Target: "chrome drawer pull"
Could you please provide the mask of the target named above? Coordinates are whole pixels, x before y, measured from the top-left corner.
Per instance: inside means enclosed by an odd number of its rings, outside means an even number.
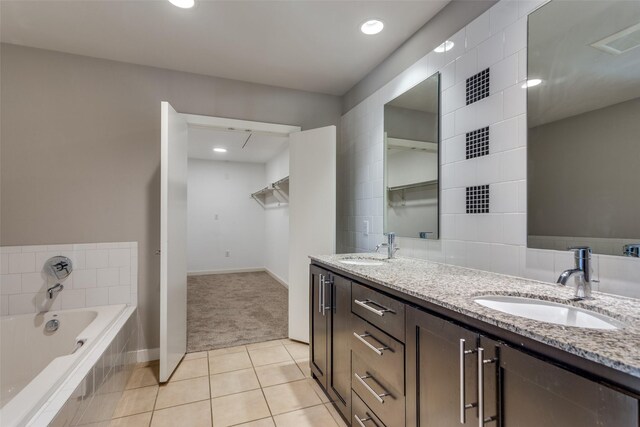
[[[474,350],[465,350],[465,339],[459,339],[459,360],[460,382],[459,386],[460,396],[460,423],[465,425],[466,421],[466,410],[477,406],[477,403],[465,404],[465,397],[465,356],[477,352]]]
[[[363,301],[356,300],[353,301],[358,305],[374,313],[379,316],[384,316],[385,312],[388,312],[394,314],[396,313],[392,310],[387,308],[371,300],[367,299]],[[377,306],[382,307],[382,310],[379,310],[372,307],[367,304],[373,304]]]
[[[370,421],[377,427],[379,426],[367,412],[367,418],[362,419],[357,416],[359,415],[354,414],[354,417],[357,423],[362,427],[366,427],[364,423]]]
[[[383,393],[379,394],[374,391],[365,381],[365,379],[372,378],[375,382],[375,378],[367,372],[365,376],[360,376],[356,373],[354,373],[355,378],[364,386],[366,390],[372,394],[379,403],[383,404],[384,402],[383,396],[384,397],[392,395],[385,390]]]
[[[497,358],[489,359],[484,359],[484,352],[485,350],[480,346],[477,351],[478,353],[478,357],[477,361],[478,365],[478,415],[479,427],[484,427],[484,424],[496,420],[497,418],[496,416],[492,416],[487,418],[484,417],[484,365],[487,364],[495,363],[499,360]]]
[[[382,356],[384,350],[392,350],[387,346],[386,346],[382,343],[373,337],[374,339],[384,345],[382,346],[384,347],[376,347],[364,339],[365,337],[369,337],[373,335],[366,333],[361,335],[356,332],[353,332],[353,335],[364,344],[373,351],[380,356]]]

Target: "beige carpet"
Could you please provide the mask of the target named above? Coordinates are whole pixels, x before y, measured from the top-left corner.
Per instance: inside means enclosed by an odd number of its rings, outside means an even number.
[[[187,341],[187,352],[195,352],[284,338],[288,337],[288,290],[265,272],[197,276],[189,276],[188,282]]]

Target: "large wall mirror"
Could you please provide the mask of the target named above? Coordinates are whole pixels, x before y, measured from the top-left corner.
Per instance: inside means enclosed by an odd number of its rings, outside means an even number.
[[[596,254],[637,256],[640,242],[640,191],[638,177],[640,173],[640,1],[597,0],[581,2],[552,0],[529,16],[527,105],[528,109],[528,247],[563,250],[570,246],[581,245],[591,246]]]
[[[384,108],[384,150],[385,170],[384,179],[385,193],[384,232],[395,232],[398,236],[415,238],[432,239],[439,239],[439,108],[440,104],[439,73],[436,73],[386,104]]]

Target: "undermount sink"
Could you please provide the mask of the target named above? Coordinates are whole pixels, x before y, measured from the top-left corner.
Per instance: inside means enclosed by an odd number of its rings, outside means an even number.
[[[383,261],[377,259],[359,258],[349,258],[345,259],[342,259],[338,262],[349,265],[366,266],[379,266],[384,265]]]
[[[484,296],[474,298],[475,302],[483,306],[502,312],[513,315],[538,321],[566,326],[591,329],[614,330],[624,327],[622,323],[607,316],[594,312],[563,304],[531,298],[511,296]]]

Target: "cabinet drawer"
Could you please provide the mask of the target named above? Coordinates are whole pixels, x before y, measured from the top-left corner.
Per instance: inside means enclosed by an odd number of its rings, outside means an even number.
[[[352,287],[352,311],[358,315],[384,331],[400,341],[404,343],[405,329],[405,307],[402,302],[386,296],[374,290],[353,282]]]
[[[377,417],[371,409],[367,407],[365,403],[358,396],[355,392],[352,392],[352,404],[351,427],[385,427],[381,420]]]
[[[386,426],[390,427],[401,426],[405,426],[405,402],[404,391],[396,389],[389,381],[385,379],[381,372],[368,365],[357,353],[352,352],[352,389]]]
[[[352,322],[351,347],[353,352],[357,354],[367,365],[384,374],[384,378],[397,390],[404,390],[404,345],[374,326],[365,321],[357,316],[353,315]]]

